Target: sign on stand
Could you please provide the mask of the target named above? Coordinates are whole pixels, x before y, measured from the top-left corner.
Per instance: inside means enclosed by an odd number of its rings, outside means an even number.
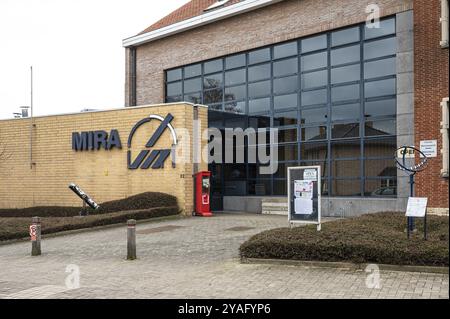
[[[301,166],[297,167],[288,167],[287,173],[288,177],[287,181],[288,199],[288,220],[290,225],[297,223],[310,224],[317,224],[317,230],[320,231],[321,227],[321,179],[320,166]]]

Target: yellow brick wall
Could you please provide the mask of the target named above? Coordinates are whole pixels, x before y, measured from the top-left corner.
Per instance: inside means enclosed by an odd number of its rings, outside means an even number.
[[[66,115],[39,117],[34,118],[32,151],[34,166],[30,169],[30,119],[0,120],[0,155],[0,189],[0,208],[18,208],[47,205],[52,206],[81,206],[81,201],[68,187],[69,183],[76,183],[99,203],[122,198],[148,191],[157,191],[175,195],[178,199],[180,207],[187,214],[192,213],[193,201],[193,183],[192,178],[193,166],[190,160],[186,163],[177,163],[176,168],[172,168],[170,155],[163,169],[131,170],[127,169],[127,140],[132,127],[140,120],[154,113],[164,117],[170,112],[174,117],[171,123],[175,129],[186,128],[191,136],[191,151],[194,106],[186,103],[159,105]],[[72,151],[72,132],[104,130],[109,133],[111,129],[118,129],[123,149],[83,151]],[[153,119],[139,128],[134,136],[131,149],[133,161],[139,152],[145,148],[145,144],[161,122]],[[155,149],[170,149],[172,142],[170,131],[166,129],[156,144]],[[207,108],[198,107],[202,130],[207,128]],[[207,170],[207,163],[200,163],[199,170]],[[202,141],[203,148],[206,141]]]

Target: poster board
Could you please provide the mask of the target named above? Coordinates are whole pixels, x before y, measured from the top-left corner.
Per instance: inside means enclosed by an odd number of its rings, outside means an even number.
[[[321,188],[321,171],[320,166],[299,166],[297,167],[288,167],[287,171],[288,209],[288,220],[290,225],[295,223],[316,224],[318,225],[318,230],[320,230],[321,218],[321,196],[320,192]]]
[[[405,216],[408,217],[425,217],[427,205],[427,202],[428,198],[414,197],[409,197],[407,205],[407,208]]]

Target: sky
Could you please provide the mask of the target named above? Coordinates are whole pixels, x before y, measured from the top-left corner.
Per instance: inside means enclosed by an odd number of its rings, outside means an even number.
[[[30,66],[33,66],[33,75],[34,115],[43,115],[78,112],[84,108],[97,109],[124,107],[125,63],[125,50],[122,46],[122,40],[138,33],[153,23],[189,1],[187,0],[0,0],[0,119],[12,118],[14,112],[20,112],[20,106],[30,105]]]

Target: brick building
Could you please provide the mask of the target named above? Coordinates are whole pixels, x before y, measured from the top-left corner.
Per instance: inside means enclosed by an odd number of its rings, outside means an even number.
[[[429,169],[417,175],[416,195],[429,197],[429,209],[436,212],[448,212],[448,124],[444,117],[448,112],[448,0],[379,0],[375,6],[371,0],[222,0],[193,0],[134,36],[123,41],[126,52],[126,106],[168,102],[185,101],[208,106],[208,125],[222,130],[226,127],[261,128],[277,127],[281,135],[279,142],[279,171],[266,177],[258,174],[258,163],[211,163],[208,169],[212,171],[212,195],[215,209],[261,211],[261,202],[286,197],[286,166],[319,164],[324,172],[322,176],[325,214],[352,214],[384,210],[404,210],[409,191],[408,175],[396,169],[393,158],[396,148],[405,145],[420,146],[421,142],[436,143],[436,155],[430,154]],[[376,23],[377,13],[382,20]]]
[[[322,214],[334,216],[348,216],[381,211],[404,211],[410,191],[409,176],[395,167],[396,148],[412,144],[429,155],[427,170],[416,174],[415,195],[428,197],[429,212],[448,213],[448,83],[448,0],[380,0],[375,4],[368,0],[193,0],[136,35],[123,41],[126,52],[125,108],[103,111],[0,121],[0,208],[78,204],[79,200],[66,188],[69,183],[76,182],[99,202],[121,198],[147,191],[160,191],[175,194],[184,213],[191,214],[193,207],[193,172],[211,170],[211,202],[213,210],[230,210],[260,212],[286,209],[287,168],[294,166],[321,166]],[[225,141],[238,141],[225,135],[229,128],[241,129],[247,133],[244,146],[233,145],[231,153],[222,146],[209,152],[209,164],[202,158],[198,163],[194,161],[195,150],[204,150],[207,141],[200,134],[208,128],[225,136]],[[176,129],[185,129],[178,137],[192,152],[182,164],[170,165],[170,160],[181,148],[169,131],[160,131],[158,121],[167,126],[170,120]],[[252,160],[248,152],[256,145],[264,151],[275,152],[277,170],[268,174],[260,170],[266,163]],[[277,140],[251,140],[256,130],[265,133],[277,128]],[[122,147],[109,148],[106,138],[115,135],[122,137]],[[161,140],[145,143],[152,132],[159,132]],[[141,128],[136,139],[128,142],[136,125]],[[246,151],[240,160],[235,153],[239,150]]]

